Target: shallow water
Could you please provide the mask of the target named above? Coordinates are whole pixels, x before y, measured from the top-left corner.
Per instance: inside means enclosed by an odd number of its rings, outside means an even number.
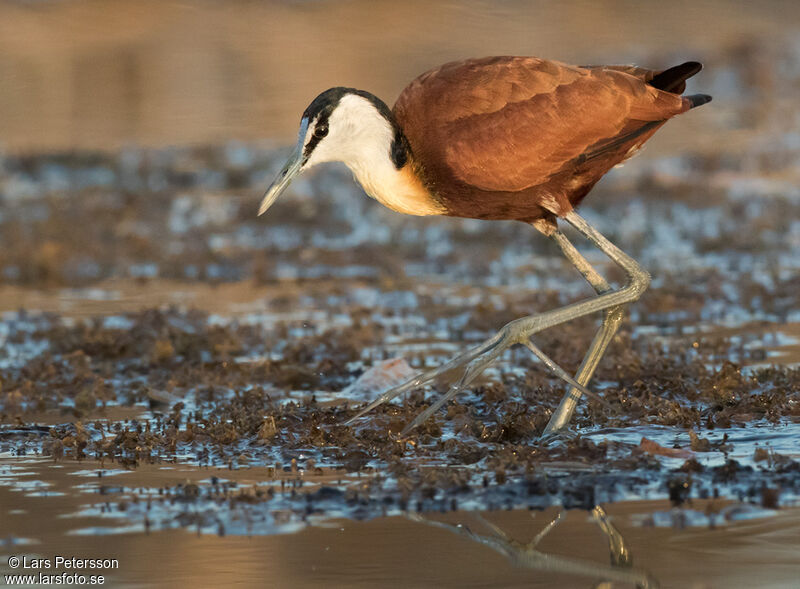
[[[0,472],[0,497],[19,506],[6,519],[6,534],[0,551],[7,554],[43,555],[49,553],[120,559],[120,569],[109,572],[115,586],[172,586],[176,583],[205,585],[262,583],[271,586],[309,586],[313,584],[375,586],[429,585],[502,586],[590,586],[591,581],[623,574],[668,586],[704,586],[741,587],[762,584],[768,568],[772,586],[790,586],[796,576],[798,510],[789,507],[776,512],[747,506],[735,510],[729,501],[695,500],[690,509],[676,510],[664,501],[619,502],[606,507],[632,561],[632,567],[610,568],[608,541],[586,511],[566,511],[560,524],[540,542],[530,567],[513,567],[500,555],[451,529],[432,526],[432,522],[466,526],[477,535],[486,535],[491,531],[476,515],[465,512],[404,517],[398,516],[361,522],[345,519],[280,524],[289,535],[263,536],[262,520],[244,504],[228,529],[204,530],[187,521],[185,531],[158,531],[162,514],[154,504],[150,517],[154,523],[149,534],[144,534],[143,511],[130,501],[124,509],[139,515],[124,515],[114,499],[145,479],[152,485],[167,484],[180,475],[187,485],[209,475],[190,468],[167,469],[144,467],[133,473],[108,469],[101,478],[79,465],[53,465],[47,460],[18,459],[7,463]],[[557,509],[541,511],[494,511],[484,516],[515,540],[527,542],[558,513]],[[47,495],[7,483],[12,479],[48,480]],[[242,486],[260,483],[257,472],[229,473]],[[102,507],[87,510],[87,503]],[[159,494],[150,495],[155,504]],[[181,525],[175,521],[164,528]]]

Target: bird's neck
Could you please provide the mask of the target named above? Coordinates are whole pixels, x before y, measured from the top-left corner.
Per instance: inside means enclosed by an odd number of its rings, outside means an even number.
[[[354,104],[358,111],[350,143],[343,151],[341,159],[350,169],[367,194],[389,208],[398,212],[419,216],[441,214],[445,212],[444,207],[437,202],[420,177],[408,142],[388,106],[375,96],[364,92],[360,97],[364,102]]]
[[[414,166],[408,163],[400,168],[395,167],[390,158],[370,156],[359,160],[346,162],[359,183],[368,195],[392,210],[402,213],[420,216],[441,214],[446,211],[434,198],[419,177]]]

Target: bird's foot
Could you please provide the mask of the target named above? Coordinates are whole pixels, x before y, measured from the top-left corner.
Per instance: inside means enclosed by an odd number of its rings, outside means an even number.
[[[523,320],[517,320],[509,323],[496,334],[479,345],[458,355],[439,367],[423,372],[401,384],[384,392],[352,418],[345,423],[351,426],[357,419],[376,407],[402,394],[431,382],[438,377],[452,371],[460,371],[460,376],[440,398],[415,418],[401,433],[401,438],[426,420],[445,403],[462,391],[473,381],[504,351],[514,345],[524,345],[535,355],[550,372],[584,394],[597,400],[606,405],[607,403],[575,380],[536,346],[530,341],[531,331]]]

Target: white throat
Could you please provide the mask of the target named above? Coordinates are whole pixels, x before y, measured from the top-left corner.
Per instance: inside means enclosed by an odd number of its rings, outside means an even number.
[[[395,211],[415,215],[429,215],[443,212],[442,208],[435,203],[408,166],[398,170],[392,160],[391,151],[395,136],[394,128],[367,98],[354,94],[348,94],[343,97],[331,114],[328,123],[330,132],[311,153],[305,166],[309,167],[323,162],[338,161],[345,163],[368,195]]]

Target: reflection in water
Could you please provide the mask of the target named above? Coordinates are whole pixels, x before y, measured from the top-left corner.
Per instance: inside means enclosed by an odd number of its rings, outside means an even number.
[[[52,461],[44,458],[13,458],[2,452],[3,442],[0,436],[0,575],[8,573],[7,556],[32,552],[44,556],[67,554],[88,558],[120,558],[121,568],[113,573],[111,586],[182,587],[253,586],[306,587],[353,586],[376,587],[575,587],[592,580],[655,587],[656,580],[669,587],[739,587],[792,586],[797,577],[800,511],[786,506],[770,516],[755,511],[722,527],[710,528],[707,522],[689,516],[687,528],[635,522],[646,514],[669,514],[668,501],[632,501],[609,505],[615,528],[609,527],[605,513],[596,509],[591,519],[585,510],[564,511],[528,544],[513,541],[511,537],[529,537],[532,524],[529,510],[483,512],[492,522],[483,524],[468,512],[458,511],[424,521],[421,516],[378,517],[358,522],[346,512],[348,494],[322,493],[328,497],[323,513],[314,513],[297,533],[266,532],[271,520],[251,517],[276,510],[296,492],[301,502],[310,484],[283,492],[278,483],[274,501],[253,492],[265,476],[262,469],[189,468],[183,465],[142,465],[134,470],[102,469],[97,462]],[[197,523],[203,518],[223,520],[225,536],[214,525],[205,530]],[[148,512],[153,523],[148,534],[136,533]],[[208,500],[215,483],[230,492]],[[708,510],[710,503],[695,499],[694,510]],[[635,547],[638,569],[631,568],[630,547]],[[333,486],[339,474],[330,473],[326,483]]]
[[[607,566],[587,560],[545,553],[537,550],[538,543],[562,521],[564,512],[559,510],[554,517],[530,542],[522,543],[510,537],[498,526],[487,520],[479,513],[465,514],[489,529],[490,534],[479,534],[463,523],[453,524],[431,519],[423,514],[407,514],[408,519],[448,530],[456,534],[493,549],[508,558],[515,566],[592,578],[600,578],[605,581],[634,583],[637,587],[648,588],[655,588],[660,586],[659,582],[647,571],[632,568],[633,563],[630,551],[623,537],[611,522],[603,508],[597,504],[591,511],[593,519],[608,539],[611,565]]]
[[[592,511],[592,516],[596,522],[608,539],[611,558],[611,562],[612,566],[630,567],[633,563],[632,557],[623,537],[610,520],[604,509],[597,504]]]

